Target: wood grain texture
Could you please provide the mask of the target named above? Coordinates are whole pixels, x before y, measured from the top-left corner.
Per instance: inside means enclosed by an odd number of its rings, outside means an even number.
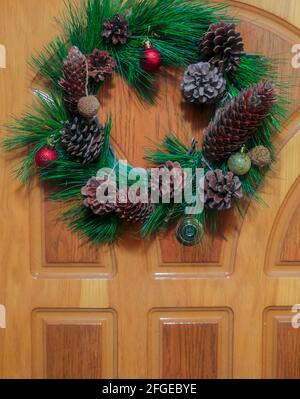
[[[264,315],[263,357],[263,377],[268,378],[285,379],[289,378],[298,379],[300,378],[300,357],[299,353],[300,347],[300,329],[292,327],[292,318],[297,314],[291,311],[291,308],[283,307],[272,307],[265,310]],[[297,316],[297,320],[299,323],[299,319]]]
[[[102,366],[101,338],[101,325],[54,325],[50,324],[45,326],[46,356],[46,377],[49,378],[102,378],[101,370]]]
[[[300,205],[298,205],[290,221],[289,226],[283,241],[282,245],[280,258],[282,262],[296,262],[300,263]]]
[[[276,378],[285,379],[291,378],[300,379],[300,329],[294,329],[290,323],[279,323],[279,325],[277,328],[277,367]]]
[[[78,310],[62,309],[35,309],[32,314],[32,357],[33,365],[32,370],[34,378],[112,378],[116,376],[116,343],[117,333],[116,316],[113,310],[104,309],[97,309],[93,310],[85,309]]]
[[[162,377],[171,379],[178,378],[193,378],[197,379],[210,378],[217,378],[218,325],[212,324],[180,323],[176,324],[162,323]]]
[[[45,188],[44,227],[43,231],[45,244],[45,260],[47,264],[56,263],[76,264],[85,263],[85,264],[89,263],[94,264],[101,263],[101,256],[99,248],[90,244],[90,245],[79,238],[78,234],[72,233],[66,223],[58,220],[60,213],[64,210],[64,205],[57,206],[56,203],[47,199],[51,193],[50,189]]]
[[[279,232],[270,247],[270,239],[281,210],[287,206],[289,215],[299,204],[290,194],[299,177],[300,163],[299,108],[300,104],[299,71],[291,68],[291,46],[300,42],[300,9],[298,0],[250,0],[256,7],[244,6],[248,0],[242,2],[229,1],[233,14],[242,20],[241,29],[248,51],[280,57],[283,61],[278,67],[283,76],[289,76],[293,82],[291,93],[293,115],[286,123],[281,136],[276,142],[279,158],[275,169],[276,179],[268,179],[260,194],[270,207],[264,208],[253,202],[242,224],[229,229],[224,240],[213,256],[206,248],[204,253],[197,250],[193,253],[182,253],[178,246],[170,250],[166,241],[159,246],[153,241],[143,242],[132,236],[124,236],[114,248],[117,273],[113,272],[111,257],[100,247],[99,262],[91,264],[85,262],[96,259],[88,249],[79,249],[80,245],[61,224],[52,225],[46,235],[41,229],[44,218],[38,208],[43,194],[36,188],[21,188],[19,183],[12,179],[11,172],[16,166],[15,156],[0,156],[1,207],[0,214],[1,233],[0,256],[0,303],[5,304],[7,312],[7,325],[5,330],[0,330],[0,377],[25,378],[44,376],[44,345],[42,327],[44,318],[48,319],[53,310],[56,325],[61,325],[66,318],[74,324],[74,316],[84,326],[90,316],[81,318],[81,311],[95,309],[114,309],[118,316],[117,338],[114,321],[104,330],[106,344],[102,364],[102,373],[108,377],[139,378],[160,376],[159,355],[151,357],[152,349],[159,348],[159,317],[149,325],[150,312],[154,309],[172,309],[179,314],[183,308],[188,315],[196,308],[201,321],[192,315],[189,321],[203,323],[203,308],[218,313],[219,307],[232,309],[232,322],[227,322],[230,317],[220,315],[222,327],[218,328],[218,376],[224,378],[260,378],[265,375],[265,363],[272,368],[271,376],[276,375],[276,356],[270,350],[262,363],[262,354],[265,353],[263,311],[270,306],[290,308],[294,303],[300,303],[300,280],[292,269],[287,279],[265,273],[272,258],[275,264],[278,260],[278,249],[287,233],[286,226],[279,223]],[[149,145],[148,138],[156,141],[169,131],[175,131],[188,145],[192,137],[200,139],[208,120],[210,110],[197,111],[183,103],[179,93],[180,71],[164,71],[159,81],[159,99],[157,105],[152,107],[140,103],[133,92],[118,77],[114,78],[111,87],[106,86],[100,95],[102,105],[101,120],[111,111],[113,115],[113,141],[119,153],[136,165],[144,165],[144,147]],[[28,88],[33,77],[26,64],[29,57],[57,34],[58,30],[52,19],[62,11],[64,5],[62,0],[1,0],[0,39],[7,49],[7,69],[0,69],[0,86],[1,98],[0,117],[2,126],[10,113],[18,115],[33,99]],[[32,318],[32,311],[37,308],[43,308],[42,317]],[[290,338],[293,346],[299,341],[299,336]],[[98,266],[106,271],[92,272]],[[220,276],[215,269],[226,271]],[[163,279],[158,278],[161,271],[165,274]],[[284,21],[293,21],[297,28]],[[161,260],[162,251],[167,262]],[[45,254],[52,263],[47,264]],[[76,309],[75,316],[69,309]],[[230,348],[230,336],[234,341]],[[219,264],[211,263],[218,258]],[[97,314],[96,319],[104,320]],[[297,257],[296,252],[289,257]]]
[[[65,222],[62,221],[61,213],[66,209],[65,204],[59,204],[52,202],[48,199],[48,189],[44,192],[39,185],[36,178],[31,184],[29,209],[31,220],[35,221],[31,226],[29,233],[30,237],[30,269],[32,274],[38,278],[72,278],[76,279],[84,277],[95,278],[108,278],[115,274],[116,266],[113,246],[104,246],[98,247],[87,241],[87,239],[82,239],[75,233],[70,230]]]
[[[229,378],[232,374],[232,359],[233,325],[232,313],[230,309],[212,309],[198,308],[174,309],[153,309],[149,315],[149,343],[150,377],[171,378]]]
[[[298,214],[299,210],[300,180],[299,174],[288,191],[273,222],[271,233],[268,240],[268,244],[265,256],[265,270],[269,275],[276,276],[299,276],[300,271],[299,250],[299,232],[298,228],[299,216]]]
[[[268,12],[281,18],[285,21],[287,21],[297,27],[299,27],[299,4],[298,0],[282,0],[278,1],[270,0],[238,0],[234,3],[239,3],[247,5],[251,5],[258,8],[258,13],[261,9]]]
[[[160,239],[160,245],[162,260],[163,263],[216,263],[220,262],[221,258],[221,253],[223,241],[223,238],[219,236],[211,236],[205,237],[205,241],[201,243],[200,247],[195,248],[191,247],[184,247],[178,242],[174,236],[174,229],[170,230],[166,233],[165,237]]]

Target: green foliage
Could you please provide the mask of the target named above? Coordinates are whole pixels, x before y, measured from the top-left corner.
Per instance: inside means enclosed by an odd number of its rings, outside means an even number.
[[[152,44],[160,51],[165,66],[183,67],[195,61],[199,58],[198,42],[211,23],[221,20],[233,20],[226,15],[227,7],[223,4],[213,4],[208,1],[188,0],[155,0],[151,1],[145,0],[86,0],[81,4],[69,3],[67,10],[60,22],[64,32],[64,36],[60,36],[44,48],[44,52],[33,59],[31,63],[40,72],[43,77],[52,81],[55,87],[59,89],[57,83],[61,75],[61,63],[66,57],[69,48],[73,45],[77,46],[84,54],[89,54],[96,48],[109,51],[116,61],[116,70],[138,93],[142,97],[151,103],[155,95],[153,88],[154,76],[142,70],[140,63],[140,59],[146,39],[150,39]],[[126,45],[111,45],[102,40],[101,34],[103,21],[116,14],[127,15],[131,31],[131,35]],[[98,91],[100,84],[92,84],[90,90],[94,93]]]
[[[10,133],[3,141],[3,146],[6,151],[9,151],[29,146],[29,151],[26,157],[17,171],[17,176],[21,178],[24,183],[27,183],[33,171],[34,154],[41,148],[46,145],[50,137],[57,139],[59,135],[65,120],[67,120],[67,114],[61,98],[53,92],[50,92],[47,98],[42,92],[36,92],[37,100],[35,104],[18,120],[15,116],[4,128]]]
[[[239,94],[242,90],[254,85],[263,80],[269,80],[273,82],[277,88],[278,94],[277,102],[273,105],[269,115],[257,130],[255,134],[247,143],[247,148],[250,149],[258,145],[263,145],[270,149],[274,161],[275,159],[275,154],[272,142],[272,135],[280,132],[282,124],[288,115],[288,107],[289,103],[286,97],[289,89],[289,85],[280,81],[277,73],[277,69],[279,64],[276,60],[272,60],[267,57],[260,55],[247,54],[241,57],[240,65],[236,72],[230,72],[226,74],[227,84],[228,91],[225,100],[226,101]],[[263,183],[265,174],[253,166],[247,175],[240,177],[242,184],[244,194],[249,197],[257,200],[262,201],[257,192],[257,188]],[[227,165],[222,163],[221,169],[228,170]]]
[[[47,98],[42,92],[37,92],[37,102],[19,119],[14,117],[6,127],[10,134],[5,139],[3,144],[6,151],[26,149],[27,153],[16,173],[26,184],[35,170],[34,163],[34,154],[51,140],[59,154],[59,159],[53,163],[53,167],[38,170],[43,181],[55,181],[56,191],[51,197],[56,200],[67,201],[71,207],[64,215],[71,228],[97,244],[104,242],[112,243],[116,238],[121,226],[120,220],[113,214],[98,218],[87,208],[82,205],[81,188],[91,176],[95,176],[100,167],[109,167],[119,171],[119,164],[110,146],[111,118],[105,126],[105,144],[99,161],[86,167],[70,159],[60,142],[60,131],[69,117],[64,104],[58,82],[62,75],[62,62],[66,57],[71,46],[76,45],[85,54],[89,54],[96,48],[109,51],[116,61],[116,71],[146,101],[153,102],[156,94],[154,90],[155,75],[144,72],[139,64],[146,40],[150,39],[153,46],[159,50],[165,67],[184,67],[201,59],[198,46],[200,39],[211,24],[220,21],[233,21],[227,14],[227,5],[198,0],[86,0],[81,3],[69,2],[65,13],[59,22],[63,30],[62,34],[45,47],[41,53],[31,59],[31,64],[41,78],[51,82],[51,90]],[[272,135],[280,131],[282,122],[286,118],[288,104],[285,98],[288,87],[278,80],[276,71],[277,63],[263,56],[246,54],[241,59],[240,65],[236,72],[225,73],[228,91],[218,106],[221,106],[244,89],[265,79],[274,81],[280,94],[269,115],[253,137],[247,144],[248,148],[261,144],[267,146],[275,159],[272,143]],[[156,150],[147,150],[146,158],[153,164],[160,164],[170,160],[179,162],[183,168],[194,168],[202,166],[200,150],[190,154],[189,149],[174,135],[167,135]],[[155,211],[142,227],[141,232],[144,237],[164,228],[184,214],[186,203],[180,204],[158,204]],[[118,13],[127,16],[132,34],[126,45],[113,46],[104,42],[101,35],[103,21]],[[260,170],[253,167],[247,175],[240,178],[246,197],[258,199],[257,188],[263,183],[264,177]],[[210,232],[218,229],[219,213],[211,209],[196,216]],[[89,82],[89,92],[96,95],[101,85]],[[227,170],[226,162],[214,166]],[[210,170],[210,165],[204,164],[204,171]],[[242,214],[243,210],[239,205],[239,209]]]
[[[118,231],[119,220],[115,214],[100,217],[94,215],[90,209],[85,207],[81,205],[76,205],[64,213],[64,219],[69,223],[70,228],[79,233],[82,238],[87,238],[95,244],[106,243],[110,244],[116,240]]]
[[[80,190],[91,176],[95,176],[100,168],[105,167],[114,168],[115,159],[111,157],[109,145],[111,126],[112,122],[111,117],[105,126],[104,133],[105,137],[104,142],[104,146],[99,161],[88,165],[83,165],[70,159],[66,153],[65,153],[63,148],[60,149],[60,156],[58,160],[52,163],[54,167],[48,168],[40,168],[40,176],[43,181],[55,181],[56,187],[57,188],[55,192],[52,196],[53,199],[63,201],[81,198]]]

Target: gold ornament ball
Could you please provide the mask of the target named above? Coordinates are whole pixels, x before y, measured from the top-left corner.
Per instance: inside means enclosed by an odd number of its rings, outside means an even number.
[[[230,171],[234,173],[235,175],[240,176],[244,175],[248,173],[251,167],[251,160],[249,156],[247,154],[243,153],[236,153],[232,155],[231,155],[229,159],[227,164]]]
[[[251,160],[252,164],[260,169],[263,169],[271,164],[272,160],[271,155],[269,149],[262,145],[260,145],[251,149],[248,154]]]
[[[95,96],[87,96],[80,98],[79,102],[78,100],[77,108],[80,115],[86,118],[92,118],[97,115],[98,112],[100,108],[100,104],[98,100]]]

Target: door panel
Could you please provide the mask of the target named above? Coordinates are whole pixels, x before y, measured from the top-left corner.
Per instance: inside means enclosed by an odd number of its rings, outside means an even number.
[[[151,377],[168,378],[228,378],[232,377],[232,358],[233,326],[232,313],[230,309],[201,309],[165,310],[162,309],[151,312],[150,317],[149,331],[150,335],[149,339],[150,351],[149,355],[150,363]]]
[[[37,310],[32,313],[32,356],[33,377],[38,378],[112,378],[116,376],[116,318],[114,312],[109,310],[104,311],[98,310],[88,311],[84,310],[76,311],[58,310]]]
[[[290,308],[271,308],[266,310],[264,316],[264,356],[263,360],[264,364],[264,378],[279,378],[283,379],[290,378],[295,378],[299,379],[300,371],[300,359],[299,354],[300,346],[300,329],[291,328],[291,315]]]
[[[288,22],[300,16],[298,0],[230,1],[232,12],[242,20],[240,29],[248,52],[260,52],[284,60],[278,67],[283,77],[290,76],[293,86],[290,97],[292,114],[276,143],[279,155],[274,172],[261,190],[262,197],[269,204],[268,209],[251,202],[244,222],[231,212],[224,216],[222,236],[206,237],[200,248],[183,248],[175,240],[172,230],[155,239],[142,242],[135,236],[123,236],[116,245],[96,248],[72,233],[56,215],[62,207],[47,200],[50,188],[41,188],[36,180],[29,188],[22,188],[10,175],[17,162],[12,156],[1,157],[1,238],[0,303],[6,306],[6,329],[0,329],[0,377],[65,377],[76,378],[123,377],[226,378],[253,377],[300,378],[299,331],[291,326],[291,306],[300,302],[299,257],[300,191],[300,138],[298,134],[300,98],[300,72],[291,67],[291,46],[300,42],[300,30]],[[201,140],[202,133],[210,118],[210,111],[194,109],[183,102],[179,88],[182,71],[163,71],[158,83],[159,95],[156,106],[143,105],[118,76],[100,92],[102,121],[112,111],[114,145],[120,157],[136,165],[145,165],[144,150],[150,143],[149,139],[157,141],[170,131],[174,131],[188,144],[193,136]],[[33,100],[27,85],[35,78],[26,68],[26,61],[33,52],[42,48],[57,32],[51,18],[63,9],[63,0],[2,0],[0,40],[7,48],[7,69],[0,70],[1,124],[11,112],[18,114]],[[269,6],[274,14],[266,12]]]

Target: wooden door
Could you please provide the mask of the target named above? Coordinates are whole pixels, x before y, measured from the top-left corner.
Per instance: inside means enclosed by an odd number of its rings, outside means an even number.
[[[243,223],[231,213],[224,222],[226,239],[209,237],[202,248],[183,248],[175,240],[173,231],[154,240],[143,242],[135,237],[124,236],[115,246],[94,248],[81,241],[56,219],[57,206],[45,200],[45,191],[35,182],[27,189],[11,178],[11,172],[17,163],[13,156],[1,156],[0,179],[1,183],[0,302],[6,309],[6,329],[0,329],[0,377],[45,378],[62,377],[94,378],[107,377],[233,378],[291,377],[300,378],[300,330],[291,326],[292,305],[300,303],[300,137],[299,133],[300,71],[291,67],[292,45],[300,42],[300,30],[296,27],[300,17],[299,0],[245,0],[231,1],[233,14],[242,18],[241,29],[248,52],[262,52],[282,59],[281,73],[292,78],[292,114],[277,142],[279,157],[275,170],[275,178],[269,178],[260,192],[270,207],[264,208],[252,202]],[[199,139],[210,115],[205,111],[198,113],[183,103],[179,91],[180,72],[163,72],[159,82],[160,98],[157,105],[152,107],[140,104],[135,96],[120,79],[114,78],[114,85],[106,88],[100,93],[103,109],[100,118],[113,111],[113,140],[118,152],[134,164],[144,165],[143,156],[148,137],[155,140],[173,129],[188,143],[193,135]],[[33,77],[26,64],[29,55],[38,50],[56,34],[52,17],[63,9],[63,0],[1,0],[0,29],[0,42],[6,46],[8,68],[0,70],[1,124],[10,113],[19,114],[33,98],[29,87]]]

